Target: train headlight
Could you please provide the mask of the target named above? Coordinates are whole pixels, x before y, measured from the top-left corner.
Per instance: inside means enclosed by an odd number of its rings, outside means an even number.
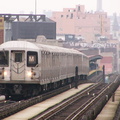
[[[3,72],[4,76],[7,76],[8,72],[7,74],[7,71],[5,71]]]
[[[2,79],[3,79],[8,76],[9,73],[7,72],[9,71],[3,70],[1,74],[2,75]]]
[[[32,76],[32,72],[31,71],[27,71],[27,76],[30,77]]]

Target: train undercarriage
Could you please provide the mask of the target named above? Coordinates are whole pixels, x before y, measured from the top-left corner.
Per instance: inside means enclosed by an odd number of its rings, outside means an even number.
[[[1,95],[5,95],[6,97],[6,99],[19,100],[26,99],[39,95],[52,90],[56,89],[61,87],[72,83],[75,82],[74,77],[70,78],[69,78],[62,80],[61,80],[57,82],[46,84],[42,85],[38,84],[32,84],[34,83],[30,84],[26,83],[27,84],[23,83],[24,84],[18,83],[8,83],[10,84],[6,83],[8,84],[4,83],[0,83],[0,93]],[[79,76],[79,80],[86,80],[87,78],[86,74],[85,76],[81,75],[83,76]]]

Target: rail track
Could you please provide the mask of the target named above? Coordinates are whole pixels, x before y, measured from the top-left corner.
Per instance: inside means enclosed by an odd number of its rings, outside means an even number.
[[[38,103],[43,101],[49,98],[61,93],[74,87],[74,82],[73,84],[64,86],[60,88],[53,90],[49,92],[44,93],[40,95],[26,100],[16,101],[15,102],[11,101],[11,104],[10,101],[9,102],[10,104],[4,103],[2,101],[1,106],[3,107],[0,107],[0,119],[2,119],[11,115],[24,109]],[[86,81],[82,82],[84,81],[80,82],[79,84],[86,82],[84,83],[88,82]]]
[[[8,105],[6,104],[5,108],[3,104],[3,107],[0,108],[0,119],[2,119],[11,115],[24,109],[28,107],[38,103],[45,100],[46,99],[47,99],[54,96],[67,90],[72,88],[73,86],[74,88],[74,84],[70,84],[72,85],[68,85],[63,87],[47,93],[40,95],[36,97],[30,98],[32,99],[18,101],[16,102],[12,102],[12,103]],[[101,79],[102,81],[102,77],[98,76],[98,77],[94,79],[100,80]],[[85,82],[81,82],[83,83],[85,83],[90,81],[83,81]],[[86,90],[86,94],[88,94],[88,90]],[[81,84],[80,82],[79,84]]]
[[[6,102],[6,100],[1,102],[0,103],[0,110],[8,106],[8,105],[12,105],[10,104],[15,103],[15,101],[13,101],[7,100]]]
[[[50,109],[35,117],[30,120],[42,120],[46,119],[53,120],[76,120],[80,119],[87,120],[87,117],[90,117],[95,118],[99,112],[106,103],[111,96],[112,94],[117,88],[119,84],[119,77],[117,76],[112,76],[112,80],[115,79],[110,84],[102,83],[97,83],[89,88],[70,98],[69,98],[58,105],[57,105]]]

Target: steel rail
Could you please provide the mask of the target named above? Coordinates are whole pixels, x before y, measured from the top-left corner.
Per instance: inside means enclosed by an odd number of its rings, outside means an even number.
[[[81,116],[94,104],[98,101],[101,97],[102,96],[105,94],[108,89],[108,88],[112,87],[113,83],[116,83],[118,79],[119,76],[117,76],[114,81],[106,86],[106,87],[101,90],[99,94],[95,97],[93,97],[95,98],[91,100],[91,99],[86,102],[82,107],[80,107],[66,118],[65,120],[76,120]],[[83,107],[84,106],[86,107]],[[82,109],[81,110],[81,108],[82,108]]]
[[[36,117],[30,120],[38,120],[49,119],[53,116],[58,113],[65,108],[73,103],[79,99],[81,98],[79,97],[85,96],[85,93],[87,96],[87,93],[94,89],[102,83],[96,83],[95,85],[76,95],[71,97],[71,98],[68,99],[58,105],[55,106],[47,111]],[[110,88],[114,83],[117,83],[119,76],[115,77],[114,76],[114,81],[111,83],[107,85],[101,90],[100,90],[98,95],[89,99],[86,103],[88,104],[84,104],[82,107],[84,108],[82,110],[81,107],[79,108],[64,120],[74,120],[78,117],[79,117],[85,113],[91,106],[95,104],[95,102],[97,102],[101,97],[102,96],[106,93],[106,89],[107,91],[109,87]]]
[[[37,117],[36,116],[35,120],[39,120],[48,119],[59,112],[63,109],[70,105],[82,97],[88,94],[88,90],[90,92],[91,91],[97,87],[97,86],[101,85],[101,83],[97,83],[84,90],[83,91],[76,94],[69,98],[70,99],[65,100],[59,104],[57,105],[56,105],[47,111],[46,111]],[[32,120],[34,120],[33,118]]]

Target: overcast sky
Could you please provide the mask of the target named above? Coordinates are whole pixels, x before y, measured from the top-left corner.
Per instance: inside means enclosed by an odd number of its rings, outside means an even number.
[[[37,14],[42,14],[43,9],[44,10],[49,11],[47,10],[56,11],[62,11],[63,8],[75,8],[75,6],[79,4],[84,5],[85,5],[86,12],[87,11],[96,11],[97,1],[98,0],[0,0],[0,13],[9,13],[14,14],[23,13],[27,14],[31,13],[35,13],[35,1],[37,1]],[[116,12],[118,14],[120,13],[120,9],[119,0],[102,0],[102,9],[106,12],[108,12],[108,15],[111,15]]]

